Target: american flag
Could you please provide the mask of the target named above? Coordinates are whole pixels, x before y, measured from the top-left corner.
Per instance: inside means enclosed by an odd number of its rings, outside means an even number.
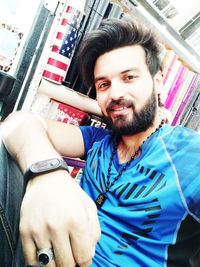
[[[61,84],[65,77],[70,64],[71,60],[76,44],[78,34],[78,30],[80,26],[81,21],[83,17],[83,12],[82,12],[76,8],[69,6],[68,5],[62,18],[60,26],[53,43],[50,55],[43,73],[43,78],[45,78],[56,83]]]
[[[64,40],[62,44],[59,53],[60,51],[60,54],[68,58],[71,58],[73,50],[74,50],[75,45],[77,37],[77,30],[74,28],[70,26],[68,26],[68,29],[64,37]]]

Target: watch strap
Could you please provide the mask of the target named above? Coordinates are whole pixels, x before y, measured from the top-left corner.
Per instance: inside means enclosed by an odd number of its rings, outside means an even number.
[[[25,185],[27,184],[29,180],[39,175],[63,169],[69,172],[69,169],[67,164],[64,160],[57,158],[51,158],[53,159],[49,159],[41,161],[34,163],[28,168],[24,174],[24,179]]]

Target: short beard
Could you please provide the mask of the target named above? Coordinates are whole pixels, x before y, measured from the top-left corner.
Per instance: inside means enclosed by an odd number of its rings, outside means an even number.
[[[128,136],[136,134],[145,131],[152,126],[154,122],[157,109],[157,101],[155,91],[154,89],[151,95],[144,106],[143,107],[139,112],[136,112],[135,109],[134,104],[131,105],[133,110],[133,117],[131,121],[126,121],[125,117],[123,116],[119,116],[116,120],[120,121],[120,119],[123,123],[123,125],[117,125],[117,123],[113,122],[111,118],[107,116],[106,118],[105,116],[105,122],[107,123],[108,127],[108,128],[112,130],[114,134],[120,137],[123,136]],[[117,100],[119,101],[114,101],[114,103],[110,103],[110,107],[114,104],[119,104],[125,101],[123,100]]]

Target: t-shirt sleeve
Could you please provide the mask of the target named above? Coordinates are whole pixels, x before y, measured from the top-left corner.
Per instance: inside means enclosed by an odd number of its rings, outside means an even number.
[[[85,155],[86,157],[87,153],[92,146],[94,142],[102,140],[105,136],[109,133],[108,130],[107,130],[103,128],[98,128],[90,126],[79,126],[80,129],[82,133],[84,142]]]
[[[176,137],[179,141],[179,145],[176,152],[173,157],[177,172],[178,172],[179,181],[182,193],[184,198],[186,202],[190,213],[200,221],[200,135],[196,132],[192,131],[191,129],[187,129],[183,131],[183,128]]]

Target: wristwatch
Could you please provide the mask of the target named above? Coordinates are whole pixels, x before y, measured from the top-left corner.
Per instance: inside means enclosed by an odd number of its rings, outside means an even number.
[[[69,169],[67,164],[64,160],[56,158],[51,158],[53,159],[49,159],[37,162],[32,164],[26,171],[24,175],[25,186],[28,182],[28,181],[36,176],[50,172],[61,169],[66,170],[69,172]]]

